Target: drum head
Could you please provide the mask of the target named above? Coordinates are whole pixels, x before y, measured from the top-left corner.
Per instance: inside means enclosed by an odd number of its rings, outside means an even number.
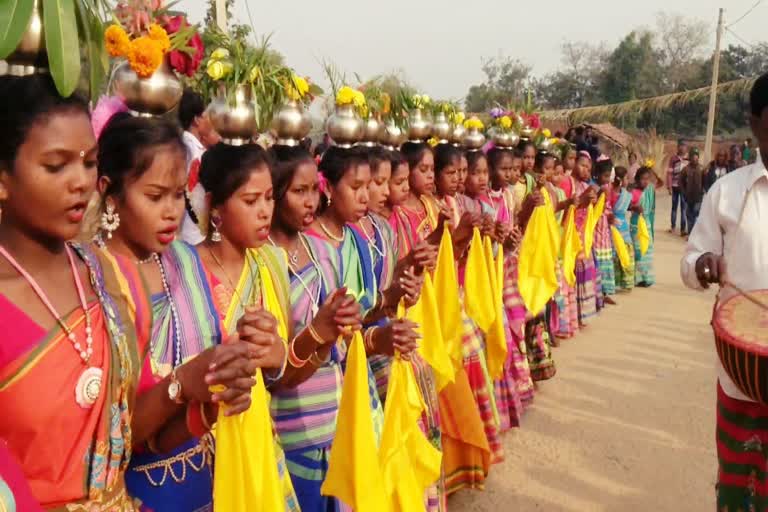
[[[755,304],[743,296],[737,295],[724,302],[716,311],[713,318],[713,324],[716,334],[727,337],[729,342],[740,346],[750,352],[768,356],[768,311]],[[768,303],[768,290],[757,290],[750,293],[764,303]]]

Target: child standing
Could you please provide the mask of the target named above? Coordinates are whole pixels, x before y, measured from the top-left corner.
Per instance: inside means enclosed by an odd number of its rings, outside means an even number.
[[[655,188],[651,182],[652,170],[648,167],[641,167],[636,174],[635,187],[632,191],[632,201],[630,209],[632,213],[631,224],[631,231],[635,252],[635,285],[642,287],[650,287],[656,282],[653,270],[653,247],[654,243],[653,230],[653,221],[655,213]],[[638,224],[641,217],[645,220],[650,236],[649,244],[646,253],[642,254],[638,236],[639,231]]]
[[[629,210],[632,200],[632,195],[626,188],[628,180],[628,170],[623,167],[616,167],[611,200],[614,217],[614,225],[621,235],[627,250],[629,261],[625,267],[619,260],[616,246],[614,250],[615,285],[618,290],[630,291],[634,287],[635,271],[635,253],[630,230],[629,215]]]
[[[613,219],[610,198],[606,195],[610,192],[611,180],[611,175],[613,171],[613,165],[610,159],[596,162],[594,177],[600,191],[600,195],[605,194],[605,206],[596,226],[594,236],[594,246],[596,265],[600,274],[603,298],[605,304],[616,304],[610,296],[615,294],[615,274],[613,256],[613,246],[610,227]]]

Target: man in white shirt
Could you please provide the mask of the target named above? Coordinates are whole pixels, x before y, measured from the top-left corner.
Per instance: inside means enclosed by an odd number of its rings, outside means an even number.
[[[727,300],[737,292],[728,283],[745,290],[768,289],[768,157],[764,156],[755,163],[736,170],[716,181],[704,198],[696,225],[691,233],[681,265],[681,275],[686,285],[694,289],[704,289],[715,283],[721,285],[720,300]],[[718,499],[717,510],[735,511],[740,510],[768,510],[768,407],[750,400],[726,373],[718,359],[717,446],[720,466],[717,495]],[[762,155],[768,155],[768,73],[756,81],[750,97],[752,131],[758,140]]]
[[[201,158],[206,149],[219,142],[219,137],[207,117],[202,97],[193,91],[186,89],[183,94],[178,110],[179,120],[184,132],[182,137],[187,150],[187,175],[188,179],[187,194],[187,212],[181,226],[181,238],[189,244],[196,245],[204,241],[205,237],[198,224],[199,216],[204,208],[205,194],[198,182],[199,167]]]

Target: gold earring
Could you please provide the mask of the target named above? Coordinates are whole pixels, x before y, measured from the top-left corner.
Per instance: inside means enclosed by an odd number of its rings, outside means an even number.
[[[215,243],[221,242],[221,234],[219,230],[222,224],[221,219],[215,211],[211,213],[211,218],[210,223],[213,230],[210,237],[211,241]]]
[[[115,211],[115,207],[112,201],[108,199],[106,202],[105,211],[102,213],[101,218],[100,227],[106,232],[108,240],[112,238],[112,233],[120,226],[120,219],[119,214]]]

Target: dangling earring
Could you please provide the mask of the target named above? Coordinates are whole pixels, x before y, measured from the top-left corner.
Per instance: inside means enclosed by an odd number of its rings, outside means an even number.
[[[221,234],[219,230],[222,224],[221,219],[216,212],[211,212],[211,218],[210,223],[213,230],[210,237],[211,241],[215,243],[221,242]]]
[[[326,195],[327,199],[327,206],[330,207],[332,203],[332,197],[330,193],[329,193]]]
[[[102,213],[100,225],[103,231],[107,232],[107,239],[112,239],[112,232],[116,231],[120,224],[120,219],[119,214],[115,211],[115,207],[111,200],[107,200],[106,203],[105,212]]]

